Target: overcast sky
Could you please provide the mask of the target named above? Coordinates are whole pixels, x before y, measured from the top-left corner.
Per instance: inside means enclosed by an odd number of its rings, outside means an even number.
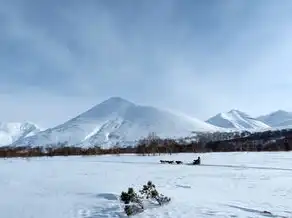
[[[185,113],[201,119],[206,119],[220,112],[238,109],[255,116],[281,109],[292,111],[292,104],[290,100],[292,93],[292,1],[288,0],[162,0],[75,0],[0,0],[0,121],[32,121],[44,127],[50,127],[66,120],[112,96],[119,96],[137,103],[171,109]]]

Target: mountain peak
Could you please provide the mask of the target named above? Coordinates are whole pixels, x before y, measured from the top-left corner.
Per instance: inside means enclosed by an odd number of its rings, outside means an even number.
[[[114,97],[111,97],[104,101],[127,101],[127,102],[129,101],[121,97],[117,96],[112,96]]]
[[[113,146],[117,143],[121,143],[123,146],[132,145],[138,140],[154,132],[158,137],[181,137],[188,136],[192,132],[196,131],[200,132],[204,131],[209,132],[218,131],[222,129],[198,120],[185,117],[152,107],[144,106],[133,103],[120,97],[111,97],[74,118],[60,125],[42,132],[31,137],[27,137],[22,140],[15,142],[13,146],[30,146],[41,145],[39,146],[53,145],[58,146],[59,143],[67,143],[71,145],[82,146],[94,146],[96,145],[104,147]]]
[[[112,97],[94,106],[85,112],[81,114],[75,118],[74,119],[87,118],[94,119],[92,118],[104,117],[108,115],[113,113],[124,114],[128,109],[136,106],[135,104],[127,100],[120,97]]]
[[[230,109],[232,110],[228,111],[228,113],[239,112],[241,112],[239,110],[235,109]]]
[[[282,110],[278,110],[269,114],[258,117],[258,119],[267,124],[273,127],[280,127],[287,126],[291,126],[292,122],[292,113]]]
[[[282,109],[275,111],[271,113],[271,115],[278,114],[288,114],[290,113],[284,110],[280,110]]]
[[[99,105],[104,104],[108,104],[112,105],[115,104],[113,105],[120,104],[126,104],[135,105],[134,103],[127,100],[121,97],[115,96],[114,97],[110,97],[110,98],[100,103]]]
[[[240,117],[253,119],[250,115],[242,111],[235,109],[233,109],[229,111],[228,114],[233,116],[237,116]]]
[[[237,109],[232,109],[226,113],[231,114],[235,114],[248,115],[246,113],[241,111]]]
[[[35,134],[42,130],[37,127],[37,126],[31,123],[27,122],[22,122],[24,123],[18,122],[0,122],[0,146],[3,146],[8,145],[18,140]]]
[[[267,128],[270,127],[262,122],[251,117],[247,114],[238,110],[234,109],[230,110],[230,111],[217,114],[216,116],[212,117],[206,121],[206,122],[219,127],[235,129],[240,130],[247,130],[254,129],[252,130]]]

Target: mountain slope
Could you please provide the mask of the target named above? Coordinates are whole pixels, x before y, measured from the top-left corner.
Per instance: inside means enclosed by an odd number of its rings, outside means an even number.
[[[34,124],[26,122],[25,123],[11,122],[8,123],[0,122],[0,146],[5,146],[15,142],[16,141],[34,135],[40,131],[39,127],[38,127]]]
[[[226,113],[220,113],[213,117],[207,120],[206,122],[219,127],[232,129],[243,130],[257,130],[269,128],[270,127],[266,124],[254,118],[253,118],[246,114],[240,111],[236,110],[232,110]]]
[[[291,126],[292,124],[292,112],[288,112],[283,110],[280,110],[276,111],[267,115],[261,116],[257,118],[259,120],[263,122],[272,127],[280,127]]]
[[[113,97],[92,108],[76,117],[54,128],[49,129],[27,138],[18,141],[12,144],[16,146],[25,145],[33,146],[40,145],[47,145],[51,144],[55,146],[59,143],[63,143],[68,142],[69,145],[94,146],[94,145],[105,146],[111,146],[117,143],[125,144],[132,142],[148,135],[149,133],[154,132],[159,136],[164,137],[184,136],[189,135],[191,131],[215,131],[221,128],[219,128],[199,120],[186,118],[169,112],[163,111],[153,107],[140,106],[118,97]]]

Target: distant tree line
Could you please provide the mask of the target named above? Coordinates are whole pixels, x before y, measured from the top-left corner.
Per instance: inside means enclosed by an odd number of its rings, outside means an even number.
[[[154,155],[180,153],[224,152],[243,151],[288,151],[292,150],[292,130],[283,129],[283,130],[257,132],[253,133],[247,131],[243,132],[218,132],[212,133],[198,132],[194,132],[193,136],[184,138],[174,139],[167,138],[163,139],[157,136],[153,133],[149,134],[146,138],[139,140],[135,146],[130,146],[124,147],[119,144],[110,148],[103,148],[100,146],[95,146],[87,148],[72,146],[68,146],[67,143],[59,144],[56,146],[50,145],[43,147],[44,146],[24,147],[0,147],[0,157],[4,158],[13,157],[31,157],[46,156],[50,157],[54,156],[91,155],[98,155],[113,154],[117,155],[130,153],[140,155]]]
[[[239,151],[292,151],[292,129],[284,129],[282,130],[271,130],[259,132],[249,133],[246,132],[245,136],[240,135],[240,137],[236,134],[233,138],[221,140],[212,140],[206,143],[205,148],[210,151],[215,152],[223,152],[228,151],[226,152]]]

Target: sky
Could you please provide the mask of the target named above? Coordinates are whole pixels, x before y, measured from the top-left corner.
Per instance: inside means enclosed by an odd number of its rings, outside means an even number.
[[[292,105],[288,98],[292,93],[292,13],[292,0],[161,0],[89,0],[85,1],[75,0],[50,1],[40,0],[0,0],[0,121],[6,122],[31,121],[45,128],[60,124],[112,96],[118,96],[139,104],[155,106],[181,112],[204,120],[220,112],[238,109],[254,116],[266,114],[279,109],[292,111]]]

